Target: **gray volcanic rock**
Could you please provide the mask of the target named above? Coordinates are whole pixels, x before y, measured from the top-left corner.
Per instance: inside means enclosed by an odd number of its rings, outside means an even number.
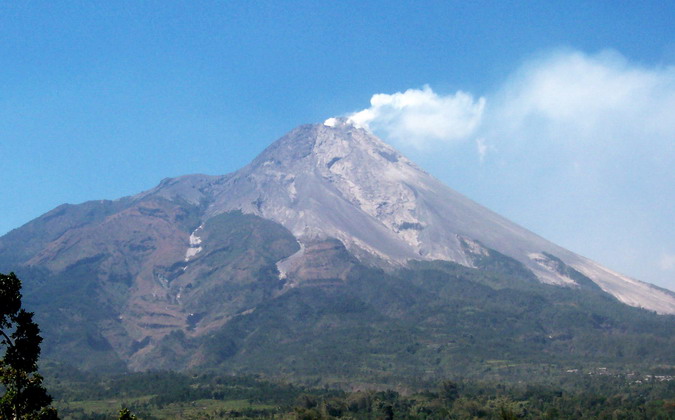
[[[197,177],[179,178],[150,192],[166,196],[178,196],[195,203],[207,197],[210,202],[204,211],[207,218],[220,213],[238,210],[278,222],[291,231],[301,244],[319,239],[338,238],[360,261],[384,267],[404,265],[408,260],[446,260],[472,267],[475,253],[485,252],[488,247],[524,263],[543,283],[577,287],[579,282],[556,269],[546,254],[560,259],[624,303],[663,313],[675,314],[675,293],[624,276],[554,244],[492,212],[444,185],[372,134],[343,119],[331,118],[324,124],[306,125],[295,129],[269,147],[250,164],[235,173],[221,177]]]

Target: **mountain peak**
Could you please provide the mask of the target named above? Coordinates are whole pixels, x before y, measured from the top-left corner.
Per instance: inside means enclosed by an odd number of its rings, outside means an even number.
[[[325,126],[333,128],[342,127],[349,125],[349,120],[343,117],[332,117],[327,119],[326,119],[323,124]]]
[[[446,260],[470,267],[479,267],[482,259],[493,251],[516,260],[533,273],[541,282],[579,288],[588,279],[624,303],[664,313],[675,313],[675,297],[672,293],[624,276],[552,243],[521,227],[463,196],[420,169],[397,151],[367,130],[358,127],[342,117],[297,127],[271,145],[246,167],[225,176],[194,175],[165,181],[158,187],[134,198],[157,196],[205,206],[200,218],[202,223],[219,214],[235,211],[251,214],[279,223],[291,232],[303,249],[309,249],[317,240],[338,239],[353,256],[365,263],[385,267],[400,267],[412,260]],[[303,260],[301,254],[293,260]]]
[[[349,119],[333,117],[321,123],[304,125],[293,130],[264,150],[250,165],[234,173],[216,192],[214,201],[207,211],[207,216],[238,210],[272,220],[286,227],[303,245],[321,239],[335,238],[342,242],[349,251],[362,261],[378,265],[404,265],[410,260],[446,260],[473,267],[479,255],[493,250],[517,260],[533,272],[541,282],[578,287],[577,281],[554,270],[537,256],[543,253],[555,256],[625,303],[667,313],[675,313],[675,300],[650,285],[622,276],[550,242],[483,207],[448,187],[416,166],[395,149],[370,132],[353,124]]]
[[[330,118],[323,123],[303,125],[291,131],[264,150],[246,169],[280,176],[281,172],[295,175],[312,173],[329,181],[335,181],[340,177],[357,177],[350,181],[360,184],[374,177],[381,180],[401,180],[415,174],[426,174],[392,147],[368,131],[355,125],[345,118]]]
[[[393,148],[366,130],[356,127],[343,118],[334,118],[325,123],[299,126],[267,148],[248,166],[234,174],[225,193],[219,194],[210,210],[213,214],[238,209],[277,221],[285,226],[299,238],[338,238],[352,251],[389,260],[402,261],[420,255],[405,241],[401,242],[396,231],[398,225],[415,225],[419,222],[412,216],[416,194],[405,184],[418,184],[420,179],[428,176]]]

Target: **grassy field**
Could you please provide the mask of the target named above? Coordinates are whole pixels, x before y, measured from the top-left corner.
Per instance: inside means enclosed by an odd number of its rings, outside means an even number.
[[[176,419],[192,418],[202,416],[206,414],[217,415],[224,412],[239,412],[247,410],[266,411],[276,410],[274,406],[262,404],[252,404],[248,401],[240,400],[223,401],[202,399],[187,403],[175,403],[154,411],[150,414],[159,418]]]
[[[227,401],[207,399],[200,399],[196,401],[172,403],[160,408],[154,406],[149,409],[142,408],[137,412],[140,418],[150,417],[160,419],[186,419],[219,418],[239,413],[252,411],[259,412],[270,412],[277,411],[277,407],[266,404],[252,403],[246,400],[231,400]],[[88,418],[117,418],[120,409],[124,407],[131,407],[134,413],[134,407],[146,407],[153,395],[138,398],[61,402],[57,401],[55,405],[62,419],[69,420]]]
[[[119,398],[100,400],[72,401],[67,402],[61,401],[55,401],[54,406],[59,411],[61,419],[69,419],[80,418],[84,415],[93,415],[97,414],[109,416],[112,418],[118,414],[121,408],[126,407],[135,406],[147,403],[153,396],[143,396],[143,397],[119,399]],[[73,416],[68,414],[73,412]]]

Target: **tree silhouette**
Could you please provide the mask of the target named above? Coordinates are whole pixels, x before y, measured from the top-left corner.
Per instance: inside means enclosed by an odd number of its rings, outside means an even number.
[[[38,367],[37,363],[40,353],[40,344],[42,340],[38,326],[33,320],[33,313],[22,310],[21,282],[13,272],[8,275],[0,274],[0,348],[4,348],[4,354],[0,361],[0,381],[4,389],[4,394],[0,400],[0,419],[57,419],[57,413],[50,405],[52,400],[42,385],[42,378],[37,372]]]
[[[137,417],[127,408],[122,408],[120,411],[119,416],[119,420],[137,420]]]

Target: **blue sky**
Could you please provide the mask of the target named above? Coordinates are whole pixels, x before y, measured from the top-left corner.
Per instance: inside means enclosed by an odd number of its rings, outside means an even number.
[[[568,1],[564,2],[429,2],[129,1],[8,1],[0,2],[0,235],[61,204],[129,195],[155,186],[162,178],[191,173],[224,174],[243,166],[275,139],[297,125],[369,109],[368,126],[446,184],[541,235],[626,274],[675,290],[675,28],[675,2]]]

